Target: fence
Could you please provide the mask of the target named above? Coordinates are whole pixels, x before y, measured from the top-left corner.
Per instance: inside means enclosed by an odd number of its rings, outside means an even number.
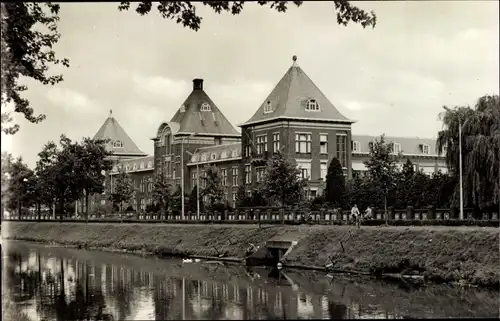
[[[42,213],[39,218],[36,214],[18,216],[3,217],[3,221],[61,221],[102,223],[107,222],[134,223],[198,223],[202,224],[213,223],[236,224],[294,224],[303,223],[328,225],[333,224],[337,225],[350,223],[350,211],[337,209],[322,209],[318,211],[308,211],[295,208],[274,208],[256,207],[254,208],[242,208],[231,211],[208,213],[200,213],[199,217],[190,211],[182,218],[179,213],[168,212],[164,214],[156,213],[144,213],[104,215],[91,214],[88,218],[80,216],[70,216],[62,217],[58,215],[54,217],[48,213]],[[391,207],[388,211],[388,224],[393,225],[472,225],[499,226],[498,212],[482,212],[472,209],[464,209],[464,221],[458,220],[458,210],[454,208],[448,209],[436,209],[432,207],[424,209],[416,209],[412,207],[402,210],[396,210]],[[373,209],[373,220],[364,220],[363,225],[377,225],[384,224],[386,220],[383,210]]]

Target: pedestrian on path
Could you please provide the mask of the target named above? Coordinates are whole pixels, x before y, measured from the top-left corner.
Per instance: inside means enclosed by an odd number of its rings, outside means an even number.
[[[358,208],[356,203],[355,203],[351,210],[351,217],[354,221],[355,223],[359,228],[359,217],[360,213]]]

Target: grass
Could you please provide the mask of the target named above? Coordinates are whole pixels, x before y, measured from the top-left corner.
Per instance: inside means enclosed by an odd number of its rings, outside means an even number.
[[[229,257],[243,257],[249,242],[260,246],[273,237],[300,241],[288,257],[288,263],[313,266],[323,266],[329,262],[328,256],[337,255],[336,268],[366,271],[376,274],[389,273],[420,274],[433,281],[465,281],[472,284],[498,287],[500,278],[499,232],[498,228],[478,227],[444,227],[427,226],[405,227],[364,227],[356,231],[348,226],[264,226],[215,225],[127,224],[97,224],[8,222],[4,229],[4,236],[8,238],[86,247],[121,249],[150,252],[159,255],[183,255],[216,256],[222,253]],[[355,231],[352,237],[344,244],[345,252],[341,251],[340,242],[349,231]]]

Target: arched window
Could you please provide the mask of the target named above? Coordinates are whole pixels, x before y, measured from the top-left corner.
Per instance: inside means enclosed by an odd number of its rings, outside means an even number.
[[[211,155],[211,159],[214,160],[218,157],[217,156],[216,153],[212,153]]]
[[[201,157],[201,161],[207,161],[207,154],[205,153],[203,153]]]
[[[113,147],[116,148],[123,148],[123,144],[122,141],[118,140],[117,140],[113,142]]]
[[[221,156],[222,159],[224,159],[228,157],[228,155],[227,151],[222,151]]]
[[[152,168],[152,161],[148,161],[147,166],[147,168]]]
[[[112,171],[115,172],[119,171],[118,170],[117,166],[113,166],[113,167]]]
[[[211,106],[207,103],[206,102],[202,104],[200,110],[203,111],[211,111]]]
[[[234,157],[238,157],[238,150],[233,150],[232,153],[231,157],[236,158]]]
[[[141,162],[140,165],[140,169],[144,169],[145,167],[145,166],[144,162]]]
[[[127,172],[130,171],[130,166],[127,164],[125,167],[125,171]]]
[[[198,160],[198,155],[194,154],[191,158],[191,162],[197,162]]]
[[[133,169],[134,171],[137,170],[137,165],[135,162],[133,165]]]
[[[318,103],[315,99],[309,99],[307,102],[306,106],[306,110],[309,111],[319,111],[320,109],[320,107]]]

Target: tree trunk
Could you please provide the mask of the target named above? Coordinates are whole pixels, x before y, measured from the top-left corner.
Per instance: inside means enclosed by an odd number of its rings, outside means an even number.
[[[61,204],[59,204],[60,210],[60,220],[62,223],[64,211],[64,200],[65,199],[61,198],[59,203]]]
[[[22,216],[21,203],[22,202],[18,201],[18,212],[19,220],[22,220]]]
[[[89,200],[89,196],[87,190],[85,190],[85,213],[86,223],[88,223],[89,208],[88,206]]]
[[[41,203],[39,202],[36,203],[37,211],[38,221],[42,220],[41,219]]]
[[[387,204],[387,191],[386,194],[384,196],[384,210],[385,224],[388,225],[388,221]]]

